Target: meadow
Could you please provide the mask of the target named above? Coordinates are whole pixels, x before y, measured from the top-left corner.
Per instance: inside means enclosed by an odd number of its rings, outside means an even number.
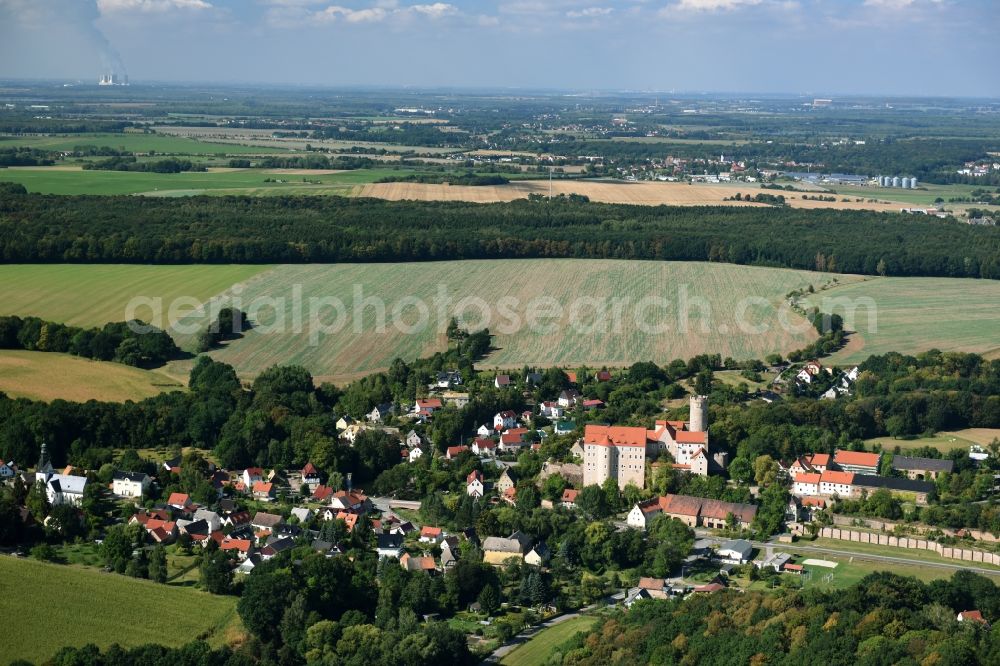
[[[955,206],[947,203],[949,198],[959,198],[968,197],[973,190],[980,189],[994,190],[977,186],[956,184],[950,185],[921,184],[918,189],[913,189],[870,187],[831,186],[826,189],[844,196],[856,197],[873,198],[885,201],[896,201],[912,205],[932,206],[937,198],[943,198],[947,209]]]
[[[126,306],[131,299],[140,296],[163,299],[165,304],[179,297],[190,297],[200,302],[269,270],[267,265],[155,265],[49,264],[45,265],[1,264],[0,269],[0,315],[36,316],[49,321],[82,326],[101,326],[109,322],[126,320]],[[141,309],[135,315],[149,322],[151,310]]]
[[[982,428],[971,428],[952,432],[940,432],[928,437],[922,437],[911,439],[898,439],[890,437],[880,437],[866,440],[866,445],[879,444],[885,451],[893,451],[897,445],[905,456],[907,451],[928,446],[945,453],[955,449],[967,449],[974,444],[985,447],[995,439],[1000,440],[1000,429]]]
[[[236,597],[217,596],[187,588],[170,586],[80,567],[56,565],[0,555],[0,617],[4,618],[5,640],[3,655],[5,662],[21,659],[39,663],[49,659],[63,646],[81,646],[92,643],[102,648],[115,644],[131,647],[151,643],[178,646],[200,637],[217,646],[235,638],[239,624],[235,609]]]
[[[17,350],[0,350],[0,391],[11,397],[47,401],[61,399],[78,402],[93,400],[116,402],[146,398],[167,390],[183,390],[185,385],[158,372],[145,370],[117,363],[96,361],[66,354]]]
[[[73,151],[79,146],[109,147],[130,152],[154,152],[162,154],[205,155],[278,153],[285,152],[285,148],[277,147],[264,150],[258,147],[235,144],[206,142],[184,137],[159,134],[122,133],[84,133],[78,134],[28,135],[0,135],[0,148],[17,146],[56,151]]]
[[[845,328],[855,331],[846,347],[833,355],[830,361],[837,364],[857,363],[872,355],[896,351],[910,354],[935,348],[945,351],[961,351],[981,353],[989,358],[1000,357],[1000,281],[950,278],[887,278],[868,278],[862,282],[846,283],[824,292],[813,300],[826,311],[846,312],[843,306],[823,305],[823,299],[839,299],[858,305],[853,323],[845,317]]]
[[[800,348],[815,339],[815,331],[792,311],[788,317],[798,330],[783,330],[775,316],[787,291],[824,284],[833,276],[811,272],[707,263],[554,259],[512,259],[388,264],[284,265],[247,284],[241,296],[245,305],[254,301],[266,305],[258,312],[247,313],[258,326],[211,355],[236,367],[241,374],[252,377],[273,364],[302,364],[319,378],[340,381],[383,369],[397,356],[410,361],[446,347],[444,329],[450,316],[458,313],[468,326],[486,325],[494,333],[496,350],[483,362],[483,366],[511,367],[585,364],[619,366],[648,359],[661,363],[709,352],[744,360]],[[338,330],[310,339],[308,321],[311,298],[335,297],[345,305]],[[761,300],[746,305],[744,328],[763,323],[769,330],[759,333],[741,331],[736,310],[745,296]],[[554,304],[563,307],[562,317],[539,319],[536,327],[526,326],[531,307],[543,314]],[[405,331],[420,316],[416,307],[405,302],[412,297],[426,304],[428,325],[413,333]],[[355,292],[384,304],[384,326],[380,327],[378,306],[355,307]],[[294,331],[295,289],[301,288],[302,332]],[[336,311],[321,310],[321,323],[332,324],[338,321]],[[664,297],[664,306],[643,307],[643,298]],[[438,294],[452,298],[451,307],[438,308]],[[485,320],[476,299],[487,305],[491,319]],[[192,337],[179,337],[180,345],[191,347]],[[836,276],[841,280],[857,280],[851,276]],[[516,316],[522,325],[511,326]],[[467,298],[468,307],[457,307]],[[275,331],[284,320],[283,332]]]
[[[546,663],[547,659],[560,647],[577,633],[590,631],[598,621],[597,617],[585,616],[577,616],[550,627],[543,629],[529,640],[512,651],[502,658],[500,663],[504,666],[535,666]]]

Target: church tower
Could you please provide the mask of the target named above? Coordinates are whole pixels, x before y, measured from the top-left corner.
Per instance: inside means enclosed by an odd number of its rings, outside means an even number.
[[[36,479],[46,480],[46,477],[53,472],[53,470],[48,452],[47,445],[43,439],[41,447],[40,457],[36,467]]]

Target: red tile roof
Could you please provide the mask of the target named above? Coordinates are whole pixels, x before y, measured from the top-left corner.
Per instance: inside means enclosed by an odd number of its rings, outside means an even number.
[[[465,451],[469,451],[469,447],[464,445],[448,447],[446,451],[446,456],[450,458],[458,455]]]
[[[580,491],[570,488],[564,490],[561,501],[565,503],[574,503]]]
[[[829,454],[815,453],[805,457],[805,460],[812,466],[822,466],[824,467],[829,466],[829,462],[830,458]]]
[[[312,496],[312,499],[322,501],[329,499],[334,493],[333,488],[323,485],[318,485]]]
[[[314,476],[318,475],[318,471],[315,467],[311,462],[307,462],[301,471],[303,477]]]
[[[841,450],[836,450],[834,457],[834,462],[839,465],[848,465],[878,467],[880,460],[880,455],[876,453],[861,452]]]
[[[800,473],[795,476],[795,483],[819,484],[821,480],[821,475],[818,473]]]
[[[647,439],[647,430],[641,427],[611,426],[589,424],[585,427],[584,438],[584,443],[605,446],[618,446],[645,447]]]
[[[427,526],[423,526],[421,530],[420,536],[422,537],[435,538],[441,535],[442,528],[438,527]]]
[[[829,470],[822,473],[821,478],[821,482],[825,483],[849,485],[853,484],[854,473],[849,472],[829,471]]]
[[[190,499],[189,495],[181,493],[172,493],[169,497],[167,503],[170,505],[181,506],[185,506],[190,504]]]
[[[699,432],[683,430],[676,430],[674,438],[677,443],[701,443],[703,444],[707,442],[707,432]]]
[[[476,480],[482,481],[482,473],[478,470],[472,470],[467,477],[467,484],[469,484]]]
[[[437,398],[429,398],[425,399],[418,399],[416,402],[419,409],[438,409],[442,407],[442,401]]]

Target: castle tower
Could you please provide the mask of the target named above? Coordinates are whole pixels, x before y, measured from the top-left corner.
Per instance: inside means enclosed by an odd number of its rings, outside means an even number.
[[[707,432],[707,420],[708,396],[697,395],[690,398],[690,403],[689,430],[695,432]]]

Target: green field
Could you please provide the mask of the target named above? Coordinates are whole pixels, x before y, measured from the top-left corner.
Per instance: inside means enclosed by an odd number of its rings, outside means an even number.
[[[833,186],[826,189],[839,195],[855,198],[874,199],[912,204],[920,206],[931,206],[938,197],[945,200],[945,207],[950,209],[955,206],[947,203],[950,198],[967,198],[974,189],[986,189],[991,191],[995,188],[967,185],[945,185],[921,184],[919,189],[914,190],[899,188],[864,187]]]
[[[528,641],[505,656],[500,663],[506,666],[537,666],[544,663],[555,650],[579,632],[589,632],[598,622],[597,617],[583,616],[578,616],[542,630]]]
[[[744,359],[800,348],[816,337],[814,331],[794,312],[788,319],[800,326],[797,331],[785,330],[776,322],[776,307],[789,290],[825,283],[831,276],[811,272],[703,263],[557,259],[545,260],[512,259],[391,264],[280,265],[261,279],[250,281],[242,294],[243,304],[277,302],[280,318],[270,306],[248,315],[259,326],[212,355],[235,366],[244,375],[253,376],[274,364],[301,364],[320,378],[338,381],[385,368],[397,356],[408,360],[428,355],[445,347],[444,329],[451,315],[465,313],[464,322],[473,327],[485,324],[495,335],[496,351],[485,360],[485,366],[520,367],[524,365],[626,365],[639,360],[669,361],[708,352]],[[322,323],[340,322],[341,329],[329,334],[309,325],[310,298],[337,298],[344,306],[339,319],[332,308],[319,308]],[[545,297],[564,307],[563,318],[538,320],[542,327],[527,326],[531,308],[545,306]],[[741,299],[749,295],[763,300],[747,307],[743,325],[765,324],[769,329],[763,333],[741,332],[736,317]],[[427,306],[427,326],[411,334],[404,329],[419,318],[417,308],[407,304],[406,297],[415,297]],[[355,292],[384,304],[384,326],[379,330],[377,306],[355,307]],[[599,303],[582,299],[611,299],[626,299],[617,317],[614,303],[605,302],[607,316],[594,316]],[[484,321],[480,303],[460,310],[458,301],[467,297],[483,299],[492,319]],[[295,290],[301,285],[302,333],[295,333]],[[663,297],[668,308],[639,309],[636,305],[652,296]],[[442,311],[436,298],[441,293],[453,300]],[[682,310],[690,312],[687,330],[682,330]],[[180,337],[180,343],[190,348],[193,339]],[[569,315],[576,302],[579,316]],[[308,334],[316,330],[315,345]]]
[[[23,397],[35,400],[51,401],[58,398],[82,403],[92,399],[102,401],[121,402],[128,400],[137,400],[155,395],[163,391],[184,389],[184,385],[166,375],[117,363],[96,361],[60,353],[13,350],[0,350],[0,391],[12,397]]]
[[[812,301],[824,310],[845,314],[844,303],[857,305],[855,322],[845,321],[845,328],[856,331],[845,348],[833,355],[831,362],[838,364],[858,363],[871,355],[889,352],[914,353],[934,348],[946,351],[961,351],[982,353],[988,357],[996,357],[1000,351],[1000,281],[992,280],[938,278],[890,278],[873,278],[840,286],[813,297]],[[845,299],[840,304],[823,299]]]
[[[237,155],[285,152],[285,148],[270,148],[264,151],[259,147],[225,143],[214,143],[175,136],[159,134],[149,134],[94,133],[88,134],[38,135],[23,136],[0,135],[0,147],[24,146],[38,149],[58,151],[72,151],[79,146],[109,147],[130,152],[146,152],[153,151],[166,154],[201,155],[233,154]]]
[[[234,597],[215,596],[195,590],[159,584],[85,568],[50,564],[0,555],[0,612],[5,628],[4,662],[24,659],[38,663],[50,658],[62,646],[81,646],[92,643],[104,648],[116,643],[129,647],[152,643],[177,646],[201,637],[217,646],[231,639],[238,625]]]
[[[126,306],[133,297],[162,298],[164,305],[179,297],[190,297],[200,302],[228,289],[234,284],[248,280],[267,271],[271,267],[262,265],[189,265],[185,266],[78,264],[38,265],[0,264],[0,315],[36,316],[51,321],[80,326],[100,326],[112,321],[125,321]],[[150,322],[150,309],[144,308],[134,313],[138,317]]]
[[[334,173],[289,171],[254,169],[222,169],[205,172],[188,172],[169,174],[72,169],[61,167],[0,168],[0,182],[14,182],[24,185],[28,192],[67,195],[90,194],[97,195],[142,194],[156,196],[188,196],[202,194],[226,195],[231,194],[251,195],[272,194],[330,194],[351,195],[355,185],[374,182],[386,176],[401,174],[400,170],[387,168],[350,170]],[[419,172],[406,170],[406,174]]]

